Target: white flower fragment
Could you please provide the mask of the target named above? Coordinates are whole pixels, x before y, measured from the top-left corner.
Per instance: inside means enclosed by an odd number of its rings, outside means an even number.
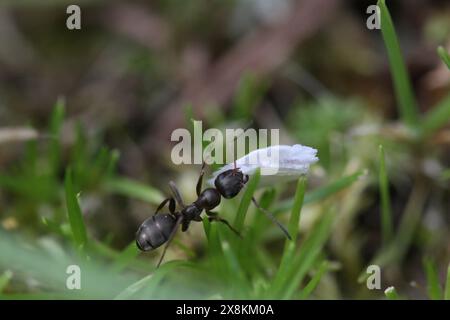
[[[307,173],[311,164],[313,164],[318,161],[317,150],[307,146],[297,144],[292,146],[286,145],[277,145],[255,150],[240,159],[236,160],[236,166],[245,174],[252,176],[259,167],[261,174],[261,178],[259,186],[266,186],[275,183],[284,181],[294,180]],[[212,186],[215,178],[221,173],[227,170],[234,168],[234,164],[230,163],[213,173],[213,177],[208,181]]]

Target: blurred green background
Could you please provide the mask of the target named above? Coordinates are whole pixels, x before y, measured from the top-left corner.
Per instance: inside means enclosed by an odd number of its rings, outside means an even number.
[[[380,3],[383,30],[368,30],[366,9],[376,1],[303,0],[117,1],[77,1],[81,9],[81,30],[66,29],[66,7],[74,1],[1,1],[0,7],[0,299],[93,298],[144,299],[179,298],[313,299],[450,298],[450,195],[450,72],[445,63],[450,47],[450,5],[449,1],[403,0]],[[175,180],[187,202],[195,200],[194,188],[200,167],[192,165],[174,166],[170,160],[172,130],[182,127],[191,128],[191,119],[203,120],[204,127],[227,128],[244,127],[251,121],[253,128],[280,128],[282,144],[304,144],[318,149],[320,160],[305,179],[264,189],[257,188],[257,176],[240,197],[222,202],[219,213],[234,223],[246,218],[241,241],[225,228],[204,221],[177,235],[160,270],[154,268],[162,249],[140,255],[134,243],[135,232],[142,221],[151,215],[168,191],[168,180]],[[252,194],[296,235],[294,242],[286,242],[282,233],[248,202]],[[369,290],[366,285],[366,267],[372,263],[381,266],[381,289]],[[68,290],[66,267],[73,264],[81,265],[82,290]],[[385,294],[384,289],[394,285],[396,294]]]

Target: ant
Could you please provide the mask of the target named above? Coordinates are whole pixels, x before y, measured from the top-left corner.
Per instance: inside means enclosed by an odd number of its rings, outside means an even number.
[[[234,168],[223,172],[216,177],[214,181],[215,188],[208,188],[202,191],[202,184],[205,166],[205,161],[203,161],[201,170],[196,187],[197,200],[188,205],[185,205],[178,189],[173,181],[168,182],[172,193],[172,197],[167,198],[161,202],[152,216],[144,221],[139,228],[136,234],[136,243],[139,249],[143,251],[148,251],[153,250],[166,243],[165,247],[157,265],[159,267],[165,255],[167,249],[180,225],[182,232],[186,231],[192,221],[201,222],[202,219],[201,215],[204,209],[210,222],[214,221],[223,223],[229,227],[237,236],[241,237],[240,233],[235,229],[231,225],[227,220],[222,218],[215,212],[211,211],[220,204],[221,198],[230,199],[238,195],[238,194],[249,180],[249,176],[243,173],[240,169],[236,167],[236,161],[234,161]],[[285,227],[279,222],[275,218],[272,214],[260,206],[253,196],[252,201],[258,209],[264,212],[269,218],[273,222],[280,228],[288,239],[292,239]],[[157,213],[169,202],[169,213],[159,214]],[[176,211],[176,204],[181,207],[181,211]]]

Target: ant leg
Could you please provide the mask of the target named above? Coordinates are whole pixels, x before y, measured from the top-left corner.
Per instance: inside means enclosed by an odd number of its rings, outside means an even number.
[[[154,214],[155,216],[169,201],[169,210],[172,215],[175,211],[175,202],[173,198],[166,198],[166,199],[161,202],[161,203],[157,208]]]
[[[200,196],[202,186],[202,182],[204,174],[204,169],[206,164],[205,161],[203,161],[199,177],[197,183],[196,188],[196,192],[197,196]]]
[[[172,192],[173,196],[178,204],[183,208],[185,208],[186,207],[184,203],[180,193],[177,187],[173,181],[170,181],[169,184],[169,186]]]
[[[183,217],[182,215],[178,215],[180,216],[178,217],[175,225],[169,236],[168,240],[165,246],[161,256],[156,267],[158,269],[165,255],[167,250],[177,231],[177,230],[183,219]]]
[[[241,234],[233,227],[231,225],[227,220],[220,217],[218,215],[216,212],[208,211],[206,211],[207,216],[208,214],[208,219],[211,223],[213,221],[221,222],[228,226],[235,234],[241,238],[242,238]]]
[[[258,209],[266,214],[268,218],[280,228],[289,240],[293,240],[292,239],[289,233],[285,227],[274,217],[272,213],[260,206],[254,197],[252,197],[252,201]]]
[[[170,198],[169,207],[169,212],[172,214],[176,213],[175,212],[176,207],[176,203],[174,199],[172,198]]]
[[[189,229],[190,221],[186,220],[185,219],[182,223],[182,229],[181,227],[182,232],[183,232],[187,231],[188,227]]]

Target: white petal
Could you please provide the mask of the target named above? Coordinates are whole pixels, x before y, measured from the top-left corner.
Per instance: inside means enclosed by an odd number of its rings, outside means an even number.
[[[237,166],[245,174],[250,176],[254,174],[258,168],[261,170],[261,180],[259,186],[266,186],[278,182],[293,180],[307,173],[310,165],[318,161],[317,155],[317,150],[313,148],[297,144],[292,146],[284,145],[277,145],[266,148],[254,150],[245,156],[235,161]],[[213,185],[215,177],[225,171],[234,168],[234,164],[231,162],[212,174],[213,178],[208,181],[209,185]]]

